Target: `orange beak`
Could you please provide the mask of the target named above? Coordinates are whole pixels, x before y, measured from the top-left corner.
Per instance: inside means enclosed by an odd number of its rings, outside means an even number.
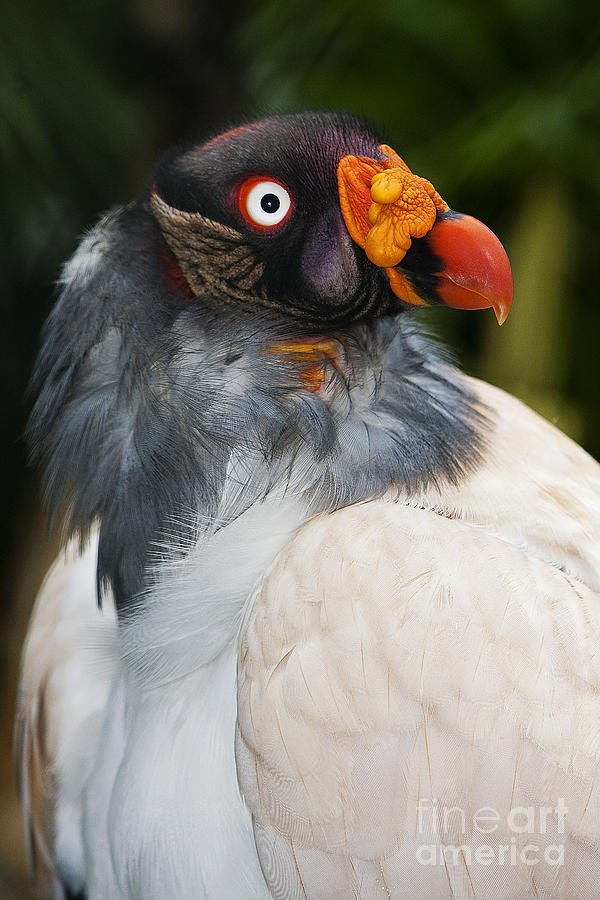
[[[346,155],[338,165],[338,182],[341,210],[350,235],[365,251],[371,262],[385,269],[392,290],[399,299],[411,305],[426,306],[441,304],[460,309],[479,309],[492,307],[500,325],[506,319],[513,299],[513,279],[508,257],[500,241],[487,226],[472,217],[451,211],[430,182],[413,174],[392,149],[383,144],[384,161]]]

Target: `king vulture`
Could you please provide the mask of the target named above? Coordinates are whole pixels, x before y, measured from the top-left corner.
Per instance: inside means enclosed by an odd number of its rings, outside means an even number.
[[[373,128],[343,115],[304,114],[269,118],[164,156],[137,201],[109,213],[89,232],[62,272],[61,295],[46,325],[34,379],[37,396],[27,438],[44,471],[46,499],[65,527],[66,542],[37,599],[24,651],[17,723],[20,786],[31,869],[40,895],[55,900],[268,900],[467,900],[597,900],[600,890],[600,468],[585,452],[519,401],[458,371],[420,329],[420,308],[440,304],[463,309],[492,308],[501,323],[512,301],[512,273],[500,241],[479,221],[451,210],[429,181],[414,174]]]

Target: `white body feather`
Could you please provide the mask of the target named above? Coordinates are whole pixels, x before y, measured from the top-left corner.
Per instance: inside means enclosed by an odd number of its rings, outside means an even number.
[[[586,454],[535,415],[499,391],[472,383],[479,396],[499,413],[486,464],[459,488],[363,504],[309,520],[293,495],[264,502],[199,543],[184,558],[159,565],[157,585],[140,610],[116,631],[112,614],[94,612],[92,550],[71,566],[62,595],[51,580],[39,600],[25,655],[21,700],[22,748],[30,747],[39,686],[63,666],[58,657],[86,646],[97,660],[96,629],[106,620],[112,637],[104,668],[85,664],[58,684],[47,712],[45,748],[58,796],[56,840],[46,844],[61,868],[86,881],[89,898],[347,898],[540,898],[593,900],[600,880],[600,707],[600,469]],[[569,812],[547,814],[547,831],[512,831],[506,819],[516,807],[560,809],[561,799]],[[484,834],[473,825],[473,817],[484,806],[498,813],[498,829]],[[86,763],[77,766],[70,731],[85,733]],[[82,620],[63,644],[53,617]],[[564,861],[558,866],[543,857],[546,846],[564,846]],[[517,854],[532,843],[541,861],[530,865]],[[485,863],[468,857],[484,844],[493,848]],[[463,846],[455,861],[438,853],[447,845]],[[424,862],[421,847],[435,847],[436,863]],[[103,728],[92,726],[103,703],[106,709]],[[80,831],[76,799],[81,793],[84,812]],[[26,758],[23,784],[33,783]],[[63,809],[72,809],[69,826],[61,818]]]

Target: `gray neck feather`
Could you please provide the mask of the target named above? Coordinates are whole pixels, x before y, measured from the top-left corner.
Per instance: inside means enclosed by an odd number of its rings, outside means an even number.
[[[343,335],[347,357],[343,375],[327,361],[324,385],[318,393],[306,391],[299,376],[303,365],[291,355],[268,353],[268,346],[290,333],[287,325],[226,310],[217,314],[195,304],[166,303],[161,285],[155,225],[135,206],[108,216],[88,235],[64,271],[62,295],[49,320],[35,378],[38,397],[28,430],[33,455],[45,459],[48,500],[65,518],[69,530],[84,533],[96,519],[100,521],[99,578],[112,584],[121,611],[148,582],[148,564],[163,541],[189,546],[190,530],[227,523],[269,495],[298,497],[310,515],[381,495],[392,489],[411,496],[453,482],[478,465],[485,441],[486,411],[479,408],[460,373],[444,361],[404,314],[353,326]]]

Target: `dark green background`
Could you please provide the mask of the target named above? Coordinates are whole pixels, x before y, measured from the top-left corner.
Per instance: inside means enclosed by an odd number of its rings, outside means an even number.
[[[5,507],[1,535],[5,570],[3,649],[6,733],[1,750],[7,759],[16,653],[32,594],[47,556],[35,476],[25,469],[21,436],[27,405],[23,399],[41,324],[51,305],[60,264],[101,211],[136,194],[158,154],[169,144],[196,139],[246,118],[305,108],[346,110],[370,117],[387,129],[388,141],[417,173],[429,178],[452,207],[483,219],[503,240],[513,263],[516,289],[514,310],[501,330],[490,311],[474,314],[443,310],[421,314],[424,321],[448,338],[467,369],[510,389],[600,456],[599,389],[598,223],[600,216],[600,17],[596,0],[498,0],[345,2],[341,0],[266,0],[256,3],[131,0],[119,3],[102,0],[15,0],[3,3],[0,93],[2,338],[0,372],[4,394],[2,492]],[[7,799],[0,828],[7,850],[0,897],[24,897],[11,775],[7,764],[3,782]]]

